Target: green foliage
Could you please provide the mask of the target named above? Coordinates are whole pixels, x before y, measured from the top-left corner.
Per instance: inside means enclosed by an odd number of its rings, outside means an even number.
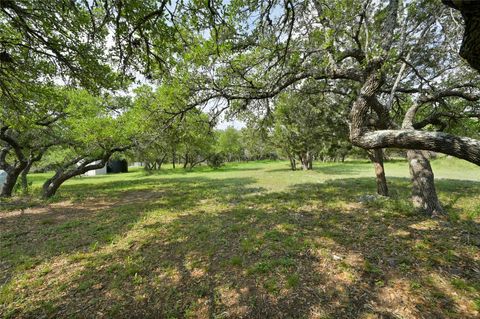
[[[348,140],[348,124],[346,120],[346,110],[342,107],[341,102],[337,102],[334,97],[326,95],[306,95],[301,92],[290,92],[281,95],[276,102],[274,116],[275,120],[272,138],[273,142],[287,157],[292,158],[298,157],[302,162],[314,156],[321,159],[344,159],[348,153],[350,148]]]
[[[223,154],[226,158],[228,162],[235,160],[239,160],[243,158],[244,154],[243,155],[243,150],[241,138],[242,138],[241,133],[233,127],[229,127],[224,130],[218,131],[216,132],[217,136],[216,151]]]
[[[132,112],[133,121],[138,133],[138,137],[133,157],[139,161],[146,162],[147,166],[159,168],[164,161],[180,159],[191,168],[207,159],[213,151],[213,146],[215,139],[212,132],[208,115],[196,109],[187,110],[188,99],[179,83],[170,83],[161,86],[155,91],[150,87],[144,86],[137,89]],[[152,163],[157,165],[151,166]]]
[[[215,153],[211,155],[210,155],[207,161],[207,164],[212,168],[217,169],[221,167],[224,164],[225,160],[223,154],[219,153]]]
[[[258,121],[254,122],[251,121],[247,123],[247,126],[241,129],[241,142],[243,149],[244,157],[249,160],[277,159],[278,155],[276,150],[274,146],[268,138],[268,134],[269,128],[261,125]]]
[[[57,137],[57,142],[47,156],[47,163],[53,165],[55,161],[57,166],[61,166],[77,157],[84,158],[94,158],[101,157],[108,150],[130,144],[135,134],[130,125],[130,114],[128,100],[122,100],[123,104],[120,106],[114,104],[115,97],[108,97],[102,98],[93,95],[84,90],[69,90],[64,93],[67,100],[65,113],[69,115],[55,124],[54,133]]]

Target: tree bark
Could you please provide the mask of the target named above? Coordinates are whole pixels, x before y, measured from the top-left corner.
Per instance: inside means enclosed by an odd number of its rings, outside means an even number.
[[[302,154],[300,157],[301,162],[302,170],[308,170],[308,162],[306,158],[305,154]]]
[[[39,149],[37,154],[31,153],[27,162],[24,169],[22,170],[21,175],[21,184],[24,195],[28,194],[28,180],[27,176],[29,173],[33,164],[41,160],[48,147],[44,147],[44,148]]]
[[[109,150],[100,158],[91,158],[87,160],[86,158],[80,156],[74,159],[67,163],[55,173],[55,175],[50,178],[43,184],[42,191],[42,196],[45,200],[55,195],[60,186],[66,181],[71,178],[85,173],[91,170],[97,169],[101,168],[105,166],[112,155],[116,152],[121,152],[126,150],[130,148],[130,146],[119,148],[113,148]],[[77,166],[77,163],[82,162],[81,164]],[[93,165],[92,163],[99,161]]]
[[[301,162],[302,168],[302,170],[311,170],[312,168],[312,162],[311,155],[308,151],[304,153],[301,153],[299,156]]]
[[[433,217],[445,214],[443,208],[438,198],[434,182],[434,174],[427,156],[427,152],[419,150],[407,150],[407,157],[409,164],[409,168],[412,181],[412,203],[415,208]],[[406,112],[402,126],[405,129],[414,130],[413,121],[421,104],[415,103]]]
[[[186,169],[189,163],[189,156],[187,152],[184,157],[183,169]]]
[[[7,174],[6,179],[2,188],[0,195],[0,197],[11,197],[15,186],[19,176],[27,164],[27,162],[20,149],[15,151],[17,159],[12,165],[7,162],[7,155],[11,149],[10,147],[5,147],[0,150],[0,169],[4,170]]]
[[[412,124],[414,115],[419,106],[415,105],[407,112],[402,129],[368,131],[368,111],[370,107],[374,108],[375,94],[382,82],[381,74],[372,72],[367,78],[352,108],[352,123],[350,133],[350,139],[354,145],[367,149],[378,149],[391,147],[409,149],[409,159],[414,187],[414,205],[420,207],[433,215],[441,213],[441,206],[436,195],[433,180],[433,174],[429,163],[424,154],[416,150],[429,150],[439,152],[461,158],[476,164],[480,166],[480,141],[465,137],[459,137],[441,132],[427,132],[414,130]]]
[[[5,170],[7,174],[5,182],[2,188],[2,192],[0,193],[0,197],[11,197],[15,186],[19,176],[24,168],[26,164],[25,162],[22,162],[17,164],[17,166],[8,168],[6,169]]]
[[[33,164],[33,161],[29,161],[24,169],[22,170],[21,175],[21,184],[22,190],[25,195],[28,194],[28,180],[27,176]]]
[[[370,159],[374,165],[375,172],[376,178],[377,190],[377,194],[383,196],[389,196],[388,187],[385,172],[383,158],[383,149],[374,149],[367,151]]]
[[[151,162],[145,161],[144,169],[148,172],[150,172],[152,169],[152,167],[150,163]]]
[[[8,144],[2,147],[0,151],[0,169],[4,170],[7,174],[5,182],[0,193],[0,197],[11,197],[15,186],[19,176],[27,164],[27,160],[19,143],[11,136],[7,133],[9,129],[6,125],[0,129],[0,139]],[[11,150],[14,152],[16,159],[12,165],[7,162],[7,156]]]
[[[296,161],[294,156],[289,155],[289,157],[288,155],[290,163],[291,169],[293,171],[297,170],[296,169]]]
[[[480,141],[466,137],[460,137],[441,132],[431,132],[401,129],[403,130],[381,130],[363,133],[358,135],[354,134],[351,138],[352,143],[357,146],[364,148],[396,148],[409,149],[426,150],[443,153],[449,155],[466,160],[475,164],[480,165]]]
[[[413,150],[408,150],[407,154],[412,182],[412,201],[415,208],[424,212],[432,217],[436,217],[444,214],[443,208],[438,198],[434,183],[434,175],[425,151]]]
[[[162,158],[157,159],[156,164],[157,162],[158,170],[160,170],[162,165],[165,160],[165,159],[167,156],[165,153]]]
[[[55,174],[53,178],[48,179],[43,185],[42,190],[42,196],[45,200],[46,199],[50,198],[55,195],[59,188],[65,181],[74,176],[76,176],[82,174],[82,173],[75,174],[75,173],[61,175],[63,174],[61,173],[58,174]]]
[[[193,168],[201,163],[205,162],[208,158],[202,158],[198,156],[197,155],[197,159],[196,159],[193,157],[191,157],[190,165],[190,169],[194,169]]]

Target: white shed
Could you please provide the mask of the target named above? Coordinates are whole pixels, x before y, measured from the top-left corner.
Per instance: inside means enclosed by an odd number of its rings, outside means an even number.
[[[102,167],[103,168],[88,171],[83,175],[85,176],[91,176],[102,175],[107,174],[107,167],[106,165]],[[100,162],[101,161],[97,161],[91,164],[96,164]]]

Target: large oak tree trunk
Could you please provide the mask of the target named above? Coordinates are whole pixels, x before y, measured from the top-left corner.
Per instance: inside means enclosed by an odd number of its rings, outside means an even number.
[[[376,96],[380,89],[384,81],[382,72],[382,67],[392,43],[397,19],[396,18],[399,1],[391,0],[387,9],[389,16],[386,20],[382,32],[384,36],[381,45],[385,52],[378,57],[371,60],[368,66],[365,70],[363,83],[351,110],[351,116],[350,139],[353,145],[366,149],[383,148],[399,148],[416,150],[428,150],[442,153],[464,159],[480,166],[480,141],[465,137],[460,137],[441,132],[429,132],[406,129],[380,130],[370,131],[368,122],[370,109],[375,109],[376,103]]]
[[[412,200],[414,207],[428,214],[433,217],[445,214],[437,195],[434,183],[434,175],[425,151],[413,150],[407,150],[407,156],[409,164],[412,181]]]
[[[407,154],[412,182],[412,201],[415,208],[433,217],[441,215],[444,213],[443,209],[436,192],[434,181],[434,174],[429,161],[427,151],[415,150],[408,150]],[[414,130],[413,122],[420,105],[416,102],[406,112],[402,126],[405,129]]]
[[[44,149],[40,149],[36,155],[30,154],[28,161],[20,149],[16,151],[17,161],[13,165],[6,162],[6,155],[7,149],[3,149],[0,155],[0,169],[4,169],[7,173],[6,183],[5,184],[0,195],[2,197],[8,197],[12,196],[13,190],[16,184],[19,177],[20,177],[21,185],[24,193],[27,193],[28,185],[27,176],[33,164],[41,159],[47,148],[42,148]]]
[[[301,158],[301,162],[302,170],[308,170],[308,162],[305,157],[302,156]]]
[[[372,162],[374,166],[376,178],[377,190],[377,194],[383,196],[387,196],[389,195],[384,166],[383,155],[383,149],[374,149],[368,151],[369,157]]]
[[[368,111],[375,108],[375,95],[382,83],[382,74],[374,71],[368,75],[352,108],[352,124],[350,132],[350,138],[353,144],[368,149],[374,149],[379,150],[384,147],[395,147],[412,149],[409,153],[409,159],[414,187],[414,206],[418,205],[433,215],[441,212],[440,207],[433,183],[433,172],[425,155],[414,149],[437,150],[449,154],[454,153],[459,157],[480,162],[480,142],[467,138],[459,138],[448,134],[437,132],[423,132],[413,130],[412,122],[418,106],[412,106],[405,117],[402,130],[386,130],[368,131]],[[376,169],[381,174],[384,166],[377,162]],[[377,186],[379,177],[377,173]],[[382,184],[380,175],[380,185]]]
[[[2,193],[1,191],[0,197],[11,197],[13,192],[14,187],[16,183],[16,178],[14,177],[12,177],[12,175],[7,173],[7,175],[4,183],[2,189]]]

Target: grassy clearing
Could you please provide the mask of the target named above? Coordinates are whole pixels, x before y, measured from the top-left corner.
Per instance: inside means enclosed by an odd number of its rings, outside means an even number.
[[[320,164],[311,172],[290,172],[286,162],[258,162],[229,165],[217,171],[201,167],[191,172],[168,170],[150,176],[138,170],[127,174],[73,179],[66,184],[55,199],[48,203],[37,202],[9,205],[0,214],[0,317],[45,317],[232,318],[478,318],[480,309],[480,168],[457,160],[442,159],[433,162],[440,196],[452,217],[448,220],[434,220],[414,213],[409,203],[408,167],[401,160],[387,163],[386,168],[393,195],[391,199],[370,199],[363,195],[374,193],[373,169],[368,162],[357,162]],[[45,175],[33,175],[34,188],[38,189]]]

